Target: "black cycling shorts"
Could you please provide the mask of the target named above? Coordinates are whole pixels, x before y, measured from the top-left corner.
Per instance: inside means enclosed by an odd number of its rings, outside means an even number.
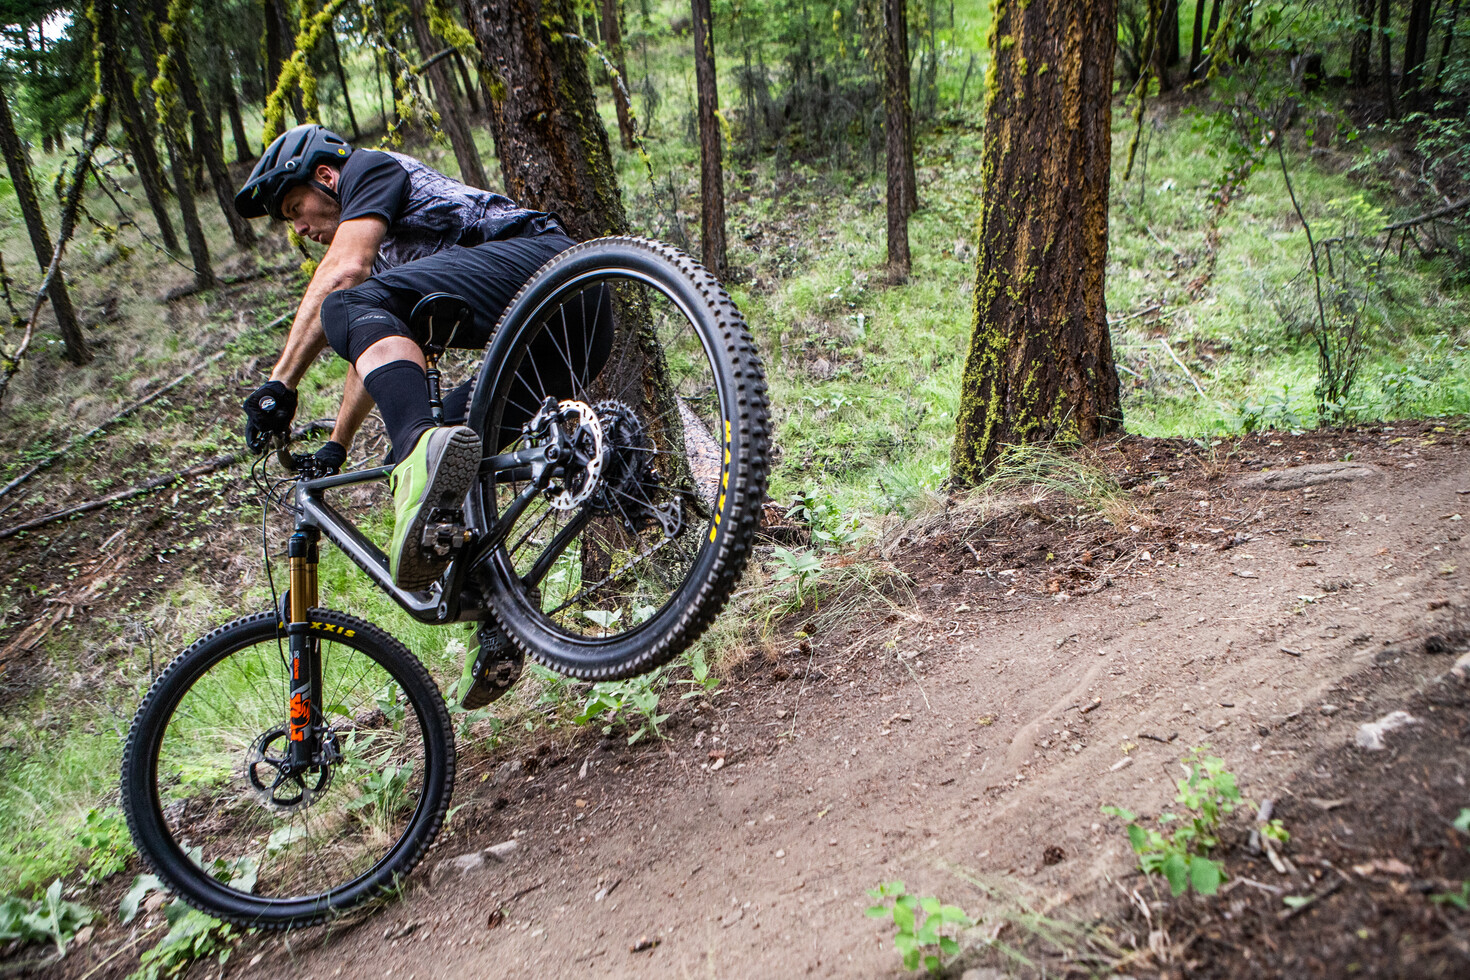
[[[457,348],[484,349],[506,307],[538,268],[576,242],[562,233],[551,233],[489,242],[473,247],[456,246],[377,274],[357,286],[330,293],[321,306],[322,323],[328,342],[339,355],[354,363],[370,346],[391,335],[412,338],[406,323],[414,306],[426,295],[440,291],[466,299],[473,313],[471,322],[460,326],[452,345]],[[613,323],[606,297],[587,324],[567,323],[572,332],[596,331],[571,345],[575,352],[587,351],[586,377],[595,377],[606,363],[613,342]],[[444,396],[445,423],[464,422],[473,385],[472,379]],[[530,416],[503,419],[505,436],[513,436]],[[547,392],[563,399],[574,396],[569,390]]]

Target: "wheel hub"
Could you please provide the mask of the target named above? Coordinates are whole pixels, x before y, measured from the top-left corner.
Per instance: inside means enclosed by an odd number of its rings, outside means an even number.
[[[340,757],[340,748],[335,734],[329,731],[324,734],[319,760],[303,771],[289,763],[289,731],[283,726],[262,733],[247,750],[245,772],[259,802],[271,809],[288,813],[308,808],[330,786],[334,771],[333,762]]]

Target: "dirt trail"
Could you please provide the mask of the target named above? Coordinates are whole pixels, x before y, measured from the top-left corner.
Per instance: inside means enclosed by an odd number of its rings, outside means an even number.
[[[1044,906],[1116,907],[1133,862],[1121,829],[1098,814],[1101,803],[1153,814],[1171,801],[1179,757],[1208,741],[1255,799],[1276,794],[1322,747],[1350,743],[1359,720],[1445,670],[1454,659],[1401,645],[1467,602],[1470,549],[1453,514],[1470,513],[1470,438],[1426,424],[1347,435],[1247,440],[1230,461],[1199,460],[1185,444],[1139,441],[1103,460],[1135,493],[1141,524],[1116,530],[1110,566],[1060,530],[1066,522],[1022,511],[1005,534],[934,526],[904,545],[897,560],[916,580],[917,603],[898,612],[879,607],[741,672],[706,709],[677,713],[661,747],[579,736],[523,756],[465,757],[453,827],[410,880],[403,901],[350,926],[247,941],[224,970],[227,976],[538,977],[577,975],[755,977],[900,975],[889,927],[864,917],[865,890],[893,878],[982,914],[987,903],[958,873],[975,875]],[[1244,487],[1248,470],[1348,457],[1374,467],[1359,479],[1288,490]],[[1089,566],[1091,595],[1051,594],[1064,543]],[[504,857],[461,872],[452,859],[509,839],[517,845]],[[1322,711],[1325,694],[1350,675],[1360,677],[1348,711]],[[1059,555],[1009,566],[1004,559],[1035,539]],[[1389,655],[1401,669],[1374,673]]]

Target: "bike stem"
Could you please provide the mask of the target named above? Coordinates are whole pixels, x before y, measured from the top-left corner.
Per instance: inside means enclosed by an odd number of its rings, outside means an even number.
[[[318,604],[319,529],[311,526],[300,526],[288,541],[289,581],[288,621],[286,627],[289,649],[291,685],[290,690],[288,740],[288,768],[302,774],[313,764],[317,741],[313,719],[316,700],[322,688],[321,663],[317,638],[311,635],[309,610]]]

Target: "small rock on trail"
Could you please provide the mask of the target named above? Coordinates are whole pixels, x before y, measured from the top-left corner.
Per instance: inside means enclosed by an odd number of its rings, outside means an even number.
[[[1382,475],[1378,467],[1362,463],[1340,462],[1310,464],[1262,473],[1239,481],[1241,488],[1285,491],[1334,482],[1352,482]]]

